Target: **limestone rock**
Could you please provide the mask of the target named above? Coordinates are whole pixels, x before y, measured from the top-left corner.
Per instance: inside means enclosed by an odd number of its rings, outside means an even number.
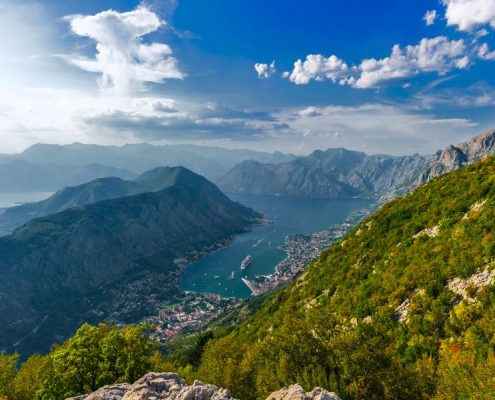
[[[87,395],[70,398],[65,400],[235,400],[227,389],[220,389],[213,385],[204,383],[197,380],[191,385],[187,385],[184,380],[174,373],[155,373],[151,372],[146,375],[131,385],[126,383],[110,385],[101,388],[93,393]],[[317,387],[310,392],[305,392],[301,386],[295,384],[271,394],[267,400],[341,400],[335,393]]]
[[[126,384],[118,384],[106,386],[89,395],[68,399],[66,400],[167,400],[235,400],[227,389],[220,389],[213,385],[205,384],[200,381],[196,381],[191,385],[187,385],[184,380],[174,373],[152,373],[147,374],[132,385]]]
[[[310,392],[305,392],[303,388],[300,385],[296,384],[280,390],[271,394],[266,400],[342,400],[333,392],[329,392],[324,389],[318,387],[314,389]]]

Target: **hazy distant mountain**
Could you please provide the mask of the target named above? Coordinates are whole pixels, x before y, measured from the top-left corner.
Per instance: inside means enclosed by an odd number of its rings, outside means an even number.
[[[63,187],[80,184],[98,178],[111,176],[126,179],[133,179],[136,175],[125,168],[116,168],[94,163],[85,165],[56,165],[49,158],[42,164],[36,164],[17,159],[9,158],[0,163],[0,192],[18,192],[55,191]]]
[[[167,145],[131,144],[120,147],[114,146],[104,146],[76,143],[68,145],[37,144],[30,147],[20,154],[0,156],[0,163],[4,160],[20,160],[39,165],[50,163],[61,165],[84,165],[96,163],[130,170],[137,174],[159,166],[170,166],[181,165],[199,174],[211,179],[215,178],[225,173],[237,163],[242,160],[251,159],[266,163],[275,163],[288,161],[296,157],[292,155],[288,155],[277,152],[273,153],[260,152],[249,150],[232,150],[215,147],[188,145]]]
[[[364,153],[339,148],[322,151],[316,151],[305,157],[300,157],[290,162],[278,164],[263,164],[251,161],[246,161],[237,165],[229,172],[217,181],[219,185],[224,191],[233,192],[323,198],[336,198],[367,197],[388,191],[398,183],[405,184],[417,178],[417,169],[427,161],[419,155],[400,157],[381,155],[368,156]]]
[[[18,229],[11,235],[0,238],[0,335],[0,349],[18,350],[23,353],[45,350],[54,342],[69,334],[84,321],[100,321],[110,317],[115,320],[132,321],[154,311],[158,301],[165,301],[178,292],[176,286],[181,269],[174,261],[178,258],[194,258],[223,244],[233,235],[244,231],[252,224],[259,221],[260,216],[252,210],[231,201],[214,185],[205,179],[181,167],[158,169],[144,175],[138,184],[157,188],[162,183],[162,190],[102,201],[81,207],[77,207],[46,217],[35,219]],[[113,188],[124,193],[133,185],[120,182]],[[98,193],[87,185],[85,193]]]
[[[316,151],[305,157],[301,157],[289,162],[277,164],[263,164],[258,162],[246,161],[240,163],[216,181],[224,191],[230,192],[330,198],[369,197],[382,197],[382,199],[389,199],[408,192],[435,177],[462,167],[484,157],[495,153],[495,129],[481,134],[470,140],[457,146],[450,146],[430,157],[425,157],[417,155],[397,157],[382,155],[373,155],[342,149],[329,149],[325,151]]]
[[[0,235],[10,234],[15,229],[32,219],[60,212],[73,207],[78,207],[102,201],[149,192],[156,192],[164,189],[174,184],[175,180],[174,175],[170,172],[176,169],[169,167],[159,167],[141,175],[133,181],[128,181],[118,178],[109,177],[107,178],[100,178],[78,186],[67,187],[57,192],[46,200],[41,201],[4,209],[0,209]]]

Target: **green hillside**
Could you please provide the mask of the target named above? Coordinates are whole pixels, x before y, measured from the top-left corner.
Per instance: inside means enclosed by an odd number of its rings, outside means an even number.
[[[435,179],[406,197],[387,204],[378,212],[363,222],[338,243],[327,250],[290,286],[273,297],[260,311],[226,335],[219,334],[205,345],[203,355],[197,367],[199,378],[231,389],[236,396],[243,399],[264,398],[272,391],[297,381],[308,389],[318,385],[333,390],[346,399],[398,399],[435,398],[442,399],[495,398],[494,348],[495,344],[495,288],[490,285],[495,252],[495,158],[490,158],[459,171]]]

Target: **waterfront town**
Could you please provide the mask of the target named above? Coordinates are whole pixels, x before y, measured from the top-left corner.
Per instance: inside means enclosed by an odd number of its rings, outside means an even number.
[[[276,265],[274,273],[267,275],[258,275],[254,279],[250,280],[245,277],[242,278],[243,282],[248,286],[254,296],[273,290],[291,282],[297,275],[303,271],[308,264],[319,256],[323,250],[342,237],[363,218],[370,213],[374,205],[353,212],[342,224],[335,225],[324,231],[308,234],[299,234],[286,236],[284,245],[280,248],[287,253],[286,257]]]
[[[324,231],[310,234],[298,234],[285,237],[285,242],[281,249],[287,252],[287,256],[275,266],[275,273],[267,275],[259,275],[252,279],[242,278],[243,282],[248,286],[253,295],[258,295],[277,288],[292,281],[299,273],[303,271],[307,264],[319,256],[322,251],[345,234],[351,226],[350,224],[341,224]]]
[[[303,271],[308,264],[319,256],[321,252],[346,234],[357,222],[370,213],[370,208],[357,210],[349,216],[344,223],[335,225],[324,231],[307,234],[298,234],[286,236],[284,244],[279,248],[286,252],[286,257],[275,266],[274,273],[267,275],[258,275],[253,279],[241,278],[251,291],[252,295],[259,295],[281,287],[291,282],[297,275]],[[148,317],[143,321],[155,327],[150,337],[159,342],[164,342],[180,333],[187,333],[209,322],[228,309],[242,303],[241,299],[230,297],[223,297],[216,294],[187,291],[175,301],[162,305],[154,316]],[[248,255],[243,261],[243,270],[247,269],[252,260]],[[184,267],[189,263],[187,259],[175,260]]]
[[[163,305],[158,311],[157,315],[147,318],[143,321],[155,327],[150,337],[159,342],[163,342],[179,333],[196,328],[216,317],[222,312],[231,307],[239,303],[241,299],[223,297],[218,295],[207,293],[202,293],[186,291],[183,298],[173,302]]]

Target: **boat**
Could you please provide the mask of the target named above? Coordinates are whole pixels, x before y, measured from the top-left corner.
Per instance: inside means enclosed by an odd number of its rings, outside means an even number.
[[[215,274],[214,279],[221,279],[221,276],[217,275],[216,276]]]
[[[235,277],[235,271],[232,271],[230,279],[234,279]]]
[[[251,265],[252,261],[252,257],[249,255],[242,261],[241,266],[241,270],[245,270]]]

